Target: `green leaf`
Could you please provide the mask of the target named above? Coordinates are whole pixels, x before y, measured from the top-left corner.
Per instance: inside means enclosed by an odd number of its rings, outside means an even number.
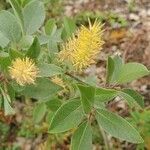
[[[120,75],[118,80],[118,84],[119,82],[120,84],[130,82],[137,79],[147,75],[150,74],[149,70],[143,65],[139,63],[126,63],[128,64],[124,64],[120,71]]]
[[[71,150],[92,150],[92,133],[91,128],[88,122],[85,122],[81,124],[78,128],[73,135],[71,142]]]
[[[22,10],[20,6],[16,0],[8,0],[11,5],[16,16],[17,16],[21,26],[22,30],[24,29],[24,23],[23,18],[23,14]]]
[[[1,11],[0,14],[0,32],[8,39],[13,42],[18,42],[20,40],[21,36],[21,29],[19,24],[17,20],[14,15],[7,11]]]
[[[116,56],[113,58],[114,64],[114,71],[111,79],[111,83],[115,83],[119,77],[121,68],[122,68],[123,64],[123,62],[122,58],[118,57],[120,56]]]
[[[49,35],[46,35],[42,34],[38,36],[38,37],[40,44],[41,45],[48,44],[49,40]]]
[[[144,108],[144,100],[142,96],[138,93],[135,91],[131,89],[124,89],[118,93],[120,94],[119,95],[126,100],[128,100],[126,101],[130,104],[128,105],[135,106],[141,106],[139,107]]]
[[[26,5],[23,10],[24,20],[24,24],[26,33],[30,35],[37,31],[41,26],[43,23],[45,18],[45,14],[44,5],[42,2],[38,1],[32,1]]]
[[[31,46],[34,40],[34,37],[30,35],[24,35],[21,39],[19,45],[20,43],[20,47],[24,50],[28,50]]]
[[[142,143],[143,141],[142,137],[139,134],[134,127],[129,124],[126,120],[121,117],[110,112],[106,110],[101,109],[97,109],[96,112],[96,118],[98,122],[99,126],[101,126],[105,131],[109,133],[113,136],[120,139],[125,140],[129,142],[136,143]]]
[[[9,54],[5,52],[1,52],[0,55],[0,70],[1,68],[4,72],[5,69],[5,72],[8,68],[9,65],[10,67],[11,61],[9,57]]]
[[[22,5],[23,7],[29,3],[30,2],[35,0],[20,0],[22,1]]]
[[[111,100],[117,96],[118,95],[118,91],[111,89],[97,88],[96,87],[96,91],[95,98],[96,100],[102,102],[106,102]]]
[[[8,83],[7,86],[7,92],[9,96],[12,101],[15,100],[15,90],[14,89],[10,83]]]
[[[91,86],[95,86],[96,87],[98,82],[98,78],[94,75],[89,75],[91,76],[88,76],[84,77],[86,76],[82,77],[78,77],[80,80],[87,84]]]
[[[41,122],[46,113],[46,107],[45,103],[40,103],[37,105],[36,106],[33,111],[33,119],[34,123],[36,123],[37,124]]]
[[[25,88],[25,87],[20,85],[15,82],[17,81],[11,81],[10,83],[13,88],[16,92],[17,93],[18,93],[24,90]]]
[[[35,85],[27,85],[25,88],[22,92],[22,94],[27,96],[28,97],[29,97],[41,100],[47,99],[55,95],[61,88],[57,85],[52,82],[48,79],[44,78],[40,78],[36,81]]]
[[[84,109],[85,113],[89,113],[91,110],[94,103],[95,89],[95,88],[91,86],[87,86],[79,84],[78,83],[78,87],[80,91],[81,97],[82,105]]]
[[[19,6],[21,6],[23,1],[24,0],[16,0]]]
[[[46,117],[46,121],[49,125],[50,124],[55,113],[50,111],[51,112],[47,113]]]
[[[57,29],[57,27],[55,23],[55,20],[53,19],[49,19],[46,23],[45,27],[45,31],[47,35],[51,35],[55,33]]]
[[[26,54],[26,56],[30,57],[31,59],[35,59],[39,56],[41,48],[40,49],[40,44],[37,37],[36,36],[31,46],[28,50]]]
[[[41,64],[39,64],[38,67],[40,71],[39,76],[44,77],[51,77],[57,75],[62,74],[62,68],[59,67],[53,64],[49,64],[43,63]]]
[[[48,48],[50,52],[57,53],[58,51],[58,45],[57,44],[61,42],[62,42],[61,36],[62,32],[62,29],[58,29],[50,35],[48,43]]]
[[[59,108],[62,104],[62,102],[57,98],[53,98],[49,100],[46,102],[46,104],[49,110],[50,109],[51,111],[55,111],[59,109]]]
[[[2,34],[0,30],[0,47],[4,48],[8,45],[9,41],[9,39]]]
[[[73,128],[77,127],[81,121],[83,117],[83,113],[81,107],[80,100],[76,99],[69,101],[65,103],[58,109],[53,117],[52,121],[50,125],[49,132],[52,133],[57,133],[64,132]]]
[[[114,58],[108,57],[107,66],[107,77],[106,82],[109,83],[116,83],[117,79],[118,80],[120,73],[120,71],[123,65],[123,61],[122,60],[119,56],[115,56]]]
[[[137,79],[146,75],[150,74],[150,73],[144,65],[137,63],[131,63],[123,64],[123,63],[122,59],[118,56],[116,56],[113,58],[109,57],[107,63],[107,83],[118,83],[120,84],[130,82],[133,80]]]
[[[22,53],[16,50],[10,50],[9,52],[10,58],[11,60],[15,59],[19,57],[19,58],[23,58],[24,57]]]
[[[3,96],[4,102],[4,111],[5,115],[13,115],[15,112],[13,108],[11,107],[9,103],[11,102],[9,95],[3,91],[4,90],[0,87],[1,92]]]
[[[75,32],[76,28],[76,25],[74,21],[75,20],[73,20],[69,18],[65,17],[63,21],[64,23],[63,35],[62,35],[64,39],[66,39],[70,37],[71,36],[73,36],[71,35]]]
[[[11,106],[8,101],[11,101],[8,99],[10,99],[9,95],[5,95],[4,98],[4,109],[5,115],[13,115],[15,112],[13,108]]]
[[[111,80],[114,70],[114,62],[112,58],[110,57],[108,57],[107,62],[107,73],[106,82],[109,83],[111,82]]]

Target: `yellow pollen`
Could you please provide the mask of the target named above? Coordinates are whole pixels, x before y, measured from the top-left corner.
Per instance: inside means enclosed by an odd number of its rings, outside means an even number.
[[[63,47],[62,51],[58,54],[60,60],[63,61],[70,61],[73,66],[75,70],[75,71],[79,71],[79,72],[88,67],[92,64],[95,63],[95,60],[97,56],[102,48],[102,46],[104,43],[104,41],[102,39],[103,32],[102,27],[104,26],[99,23],[101,22],[95,21],[93,25],[92,26],[90,20],[89,22],[89,28],[82,26],[81,27],[73,37],[68,40],[63,46]]]
[[[24,86],[26,84],[34,84],[36,78],[38,73],[39,72],[37,67],[36,67],[34,62],[30,59],[27,57],[23,59],[19,58],[16,58],[13,62],[12,60],[12,64],[9,68],[9,71],[11,78],[16,80],[16,81],[19,85]]]
[[[66,87],[64,82],[60,77],[56,76],[55,75],[52,79],[51,78],[52,82],[64,88]]]

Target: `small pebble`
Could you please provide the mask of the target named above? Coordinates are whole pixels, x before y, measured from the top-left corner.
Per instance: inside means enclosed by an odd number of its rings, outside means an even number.
[[[129,16],[129,19],[134,21],[138,21],[140,19],[139,16],[133,13],[132,12]]]

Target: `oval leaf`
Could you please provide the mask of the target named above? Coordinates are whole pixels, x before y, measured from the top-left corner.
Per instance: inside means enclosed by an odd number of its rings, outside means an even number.
[[[9,41],[9,39],[4,36],[1,32],[0,30],[0,47],[4,48],[8,45]]]
[[[1,11],[0,14],[0,30],[3,35],[11,41],[14,42],[18,42],[20,40],[21,34],[21,29],[19,24],[17,20],[14,15],[7,11]]]
[[[8,0],[12,7],[15,14],[15,17],[16,15],[18,19],[23,30],[24,26],[23,15],[22,10],[18,2],[19,1],[13,0]]]
[[[76,26],[75,21],[69,18],[65,17],[63,21],[64,23],[64,28],[62,33],[62,37],[65,39],[66,39],[72,36],[76,29]]]
[[[33,119],[34,123],[39,124],[37,123],[41,123],[40,122],[43,118],[45,115],[46,111],[46,107],[45,103],[40,103],[37,105],[36,106],[33,111]]]
[[[56,112],[54,116],[53,117],[52,121],[50,125],[49,132],[52,133],[57,133],[64,132],[68,130],[78,126],[78,125],[81,121],[83,117],[83,113],[80,106],[81,106],[80,101],[80,100],[75,99],[71,101],[69,101],[61,106]]]
[[[110,112],[106,110],[101,109],[97,109],[96,114],[96,118],[98,122],[99,126],[101,126],[105,131],[109,133],[113,136],[117,138],[119,138],[125,140],[129,142],[136,143],[142,143],[143,141],[143,140],[139,134],[134,127],[129,124],[126,120],[121,117]]]
[[[23,11],[24,20],[25,28],[26,33],[30,35],[37,31],[41,26],[43,23],[45,18],[45,14],[44,5],[42,2],[38,1],[32,1],[26,5]]]
[[[45,31],[47,35],[51,35],[55,33],[57,29],[57,28],[56,24],[55,19],[50,19],[46,22],[45,27]]]
[[[91,128],[88,122],[85,122],[81,124],[75,132],[72,138],[71,143],[71,150],[92,150],[92,133]]]
[[[120,72],[121,69],[123,65],[123,60],[118,56],[113,57],[115,58],[108,57],[107,64],[107,75],[106,82],[109,83],[116,83],[116,82],[118,79]]]
[[[11,100],[9,95],[5,93],[3,89],[0,87],[0,90],[2,94],[4,102],[3,101],[4,105],[4,111],[5,115],[13,115],[15,112],[13,108],[12,108],[10,104]]]
[[[60,100],[57,98],[53,98],[47,101],[46,102],[47,108],[54,112],[57,111],[62,104],[61,100]]]
[[[96,101],[105,102],[106,102],[113,99],[114,98],[118,95],[118,91],[111,89],[97,88],[96,90],[95,99]]]
[[[118,93],[120,94],[119,95],[126,100],[128,100],[126,101],[130,104],[128,105],[135,106],[141,106],[139,107],[144,108],[144,100],[142,96],[138,93],[135,91],[131,89],[124,89]]]
[[[27,96],[28,97],[29,97],[41,100],[47,99],[57,93],[61,88],[57,85],[52,82],[48,79],[42,78],[40,78],[36,81],[35,85],[27,85],[23,91],[22,90],[22,94]]]
[[[40,71],[39,75],[42,77],[50,77],[61,74],[62,73],[62,69],[59,67],[53,64],[49,64],[43,63],[41,64],[39,64],[38,67]]]
[[[30,57],[31,59],[35,59],[39,56],[41,48],[40,49],[40,44],[37,37],[36,36],[31,46],[28,50],[26,54],[26,56]]]
[[[94,103],[95,92],[95,88],[91,86],[84,85],[78,84],[78,87],[80,91],[82,104],[84,109],[85,113],[89,113],[90,112],[92,107]]]
[[[120,75],[118,81],[118,83],[127,83],[142,77],[147,75],[150,74],[150,73],[147,68],[143,65],[138,63],[128,63],[122,66],[124,67],[121,68]]]

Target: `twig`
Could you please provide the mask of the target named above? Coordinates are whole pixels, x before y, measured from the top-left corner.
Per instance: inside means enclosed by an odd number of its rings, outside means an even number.
[[[105,147],[106,150],[111,150],[111,146],[110,146],[108,138],[105,132],[101,127],[100,125],[99,128],[102,135],[104,141]]]
[[[78,78],[67,72],[65,74],[69,76],[79,82],[83,83],[84,84],[88,84],[84,82]]]

